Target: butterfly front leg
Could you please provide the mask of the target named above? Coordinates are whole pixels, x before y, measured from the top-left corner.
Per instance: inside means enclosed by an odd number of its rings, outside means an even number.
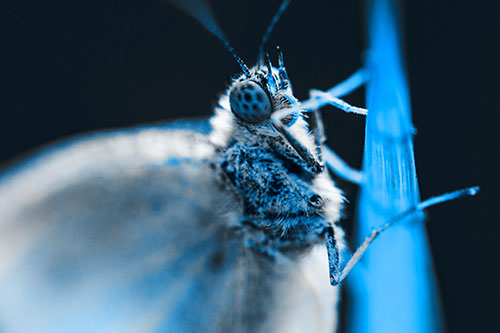
[[[334,237],[334,231],[332,226],[327,226],[324,231],[324,235],[326,242],[329,266],[330,283],[333,287],[339,284],[340,265],[339,250],[336,241]]]
[[[274,152],[287,160],[292,161],[306,171],[311,175],[316,175],[320,173],[324,170],[324,166],[317,157],[304,146],[284,127],[277,128],[289,144],[286,144],[282,138],[274,138],[269,141],[269,145],[273,148]]]
[[[351,167],[330,148],[325,144],[326,140],[326,136],[324,132],[324,126],[320,110],[316,109],[311,114],[312,130],[316,147],[318,159],[321,163],[325,163],[334,173],[345,180],[349,181],[356,184],[361,185],[363,181],[362,172]]]

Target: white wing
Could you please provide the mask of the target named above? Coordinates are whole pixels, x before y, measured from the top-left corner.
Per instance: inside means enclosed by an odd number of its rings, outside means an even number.
[[[0,185],[0,332],[169,332],[300,331],[306,327],[311,331],[331,331],[334,320],[335,292],[328,284],[327,264],[323,253],[317,250],[297,264],[287,261],[271,263],[248,252],[239,239],[227,232],[227,227],[236,224],[241,211],[234,194],[221,188],[210,162],[215,151],[205,135],[187,130],[150,127],[89,136],[56,146],[3,176]]]

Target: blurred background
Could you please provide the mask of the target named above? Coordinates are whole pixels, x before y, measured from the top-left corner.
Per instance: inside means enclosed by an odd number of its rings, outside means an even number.
[[[219,41],[192,19],[162,0],[49,1],[4,0],[1,5],[0,75],[1,81],[0,162],[4,168],[51,142],[74,135],[97,130],[123,127],[178,118],[209,117],[218,96],[240,69]],[[403,34],[414,121],[417,131],[415,138],[415,155],[422,198],[473,185],[482,186],[478,197],[449,203],[429,209],[427,226],[447,328],[451,332],[490,332],[499,327],[500,271],[498,267],[500,240],[499,185],[498,178],[500,143],[497,133],[500,102],[498,95],[500,28],[499,8],[494,2],[466,1],[422,0],[403,2],[401,8]],[[362,66],[366,41],[365,5],[363,1],[294,0],[274,30],[267,48],[274,60],[276,44],[283,48],[287,67],[297,98],[306,99],[310,88],[327,89],[342,80]],[[215,15],[230,41],[247,64],[254,65],[260,40],[281,0],[212,0]],[[364,118],[327,107],[323,113],[327,128],[328,144],[353,166],[360,168],[364,138]],[[357,188],[345,182],[337,181],[350,200],[343,224],[349,236],[353,234],[352,226]],[[345,98],[352,104],[364,107],[364,93],[362,89]]]

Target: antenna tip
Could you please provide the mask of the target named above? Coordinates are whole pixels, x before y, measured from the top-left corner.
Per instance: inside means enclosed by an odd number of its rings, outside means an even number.
[[[466,189],[468,195],[474,196],[475,195],[479,192],[480,188],[479,186],[476,186]]]

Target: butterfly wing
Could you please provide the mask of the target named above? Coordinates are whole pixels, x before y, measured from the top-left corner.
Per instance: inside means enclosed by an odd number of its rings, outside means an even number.
[[[0,330],[7,332],[116,332],[196,332],[253,331],[257,328],[276,331],[310,322],[311,327],[329,330],[333,322],[334,291],[329,289],[325,293],[319,286],[328,286],[325,255],[319,249],[300,262],[283,260],[273,263],[250,252],[236,235],[229,232],[241,215],[241,208],[233,192],[221,186],[211,162],[215,150],[201,127],[175,125],[167,127],[150,127],[92,135],[51,148],[3,177],[0,184]]]

